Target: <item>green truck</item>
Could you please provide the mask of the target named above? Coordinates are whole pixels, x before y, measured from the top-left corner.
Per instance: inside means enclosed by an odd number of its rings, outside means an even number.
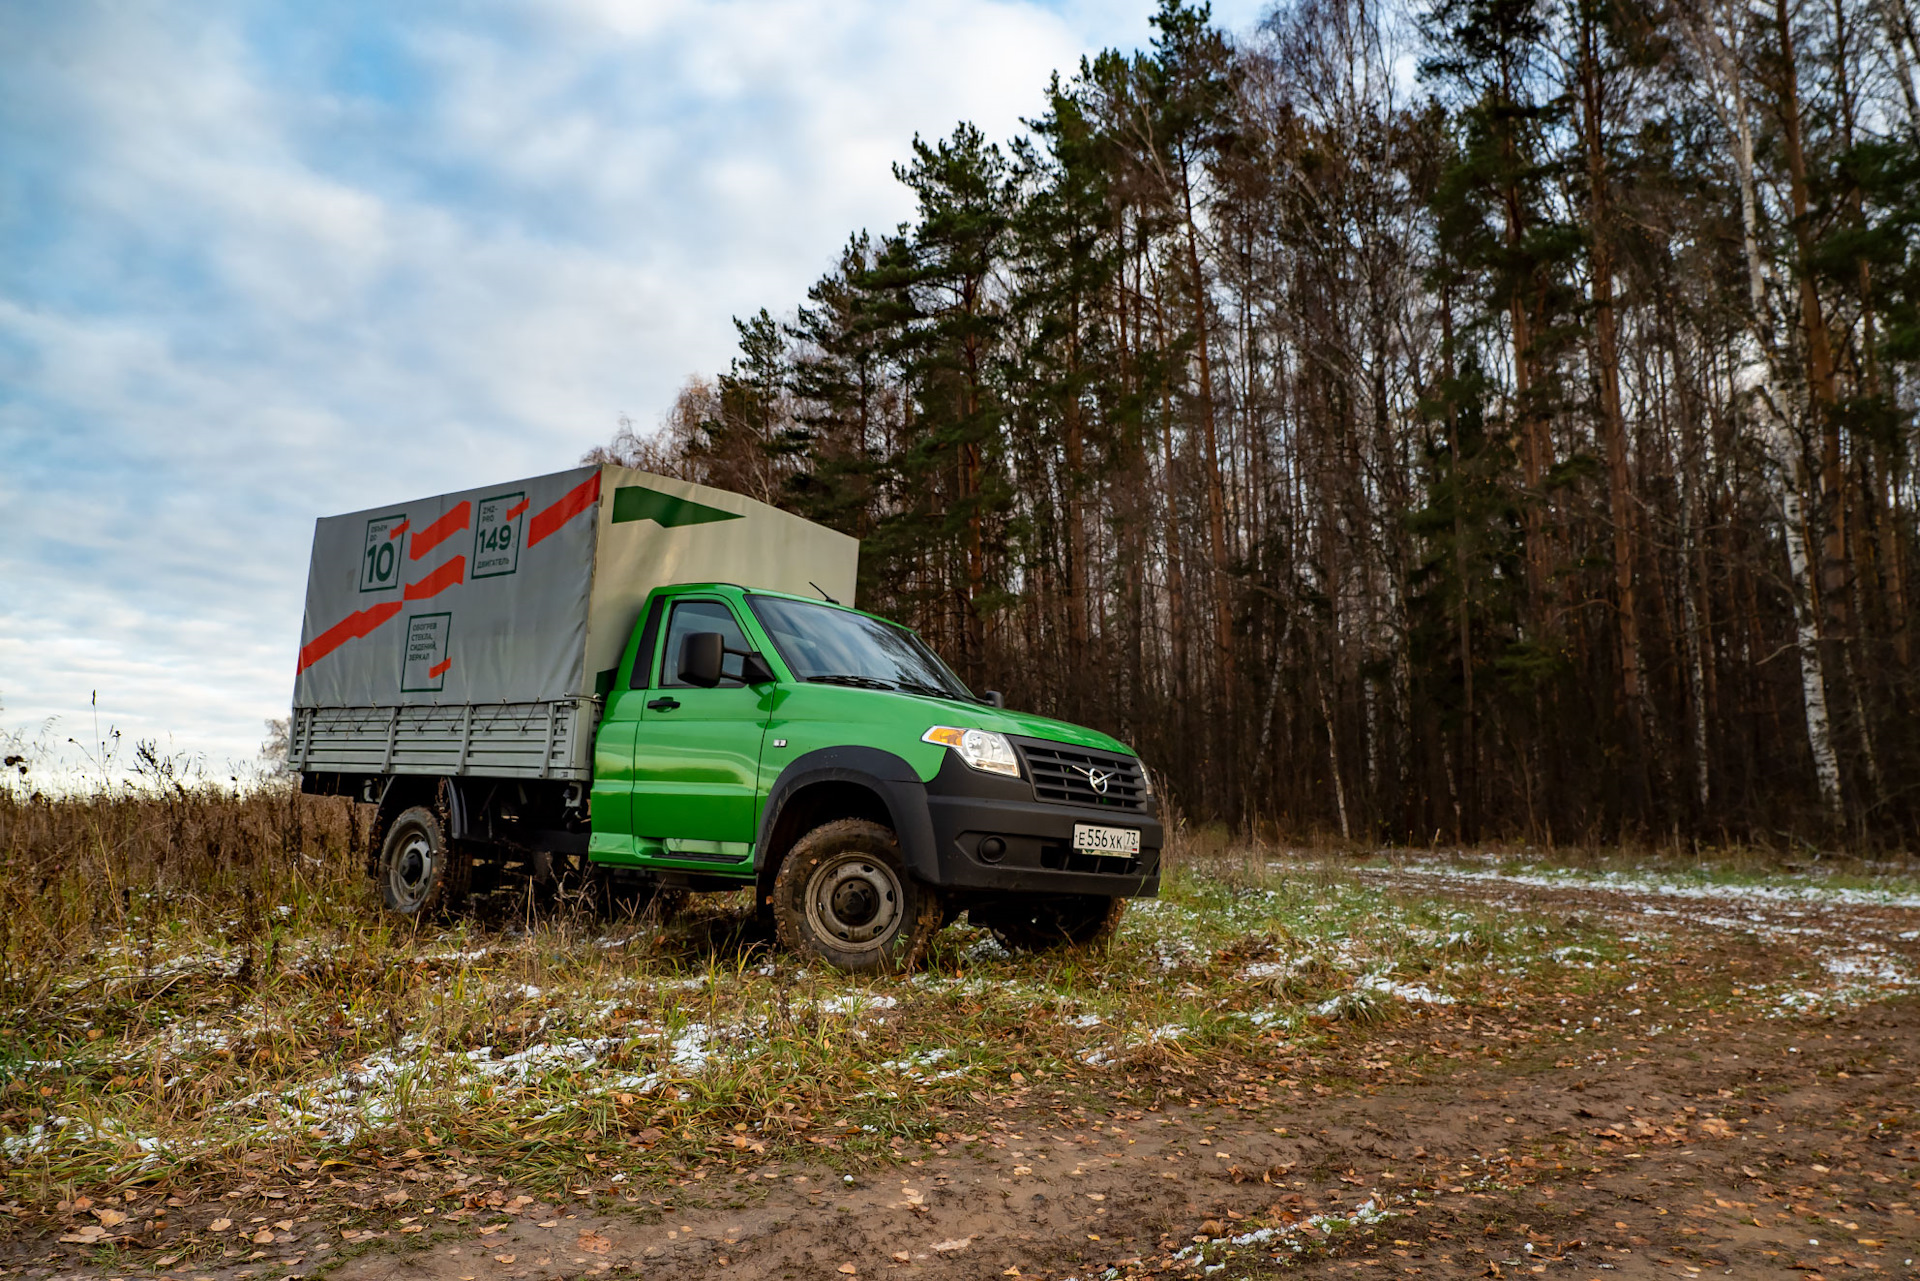
[[[596,466],[322,519],[316,523],[290,733],[290,761],[307,793],[349,796],[378,807],[370,872],[391,912],[417,916],[516,877],[548,887],[591,882],[633,901],[748,888],[786,946],[851,971],[893,971],[912,965],[935,932],[963,912],[1016,949],[1092,943],[1112,932],[1129,898],[1157,894],[1162,830],[1148,772],[1128,746],[1099,731],[1007,709],[997,693],[974,694],[913,630],[852,607],[858,542],[741,495],[618,467]]]

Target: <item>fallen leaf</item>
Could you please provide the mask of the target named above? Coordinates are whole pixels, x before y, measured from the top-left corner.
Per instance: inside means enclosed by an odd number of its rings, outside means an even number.
[[[1013,1168],[1013,1174],[1017,1176],[1030,1175],[1033,1173],[1032,1167],[1023,1165],[1018,1165]]]
[[[252,1235],[250,1239],[256,1244],[267,1244],[273,1242],[273,1233],[271,1229],[263,1228]]]
[[[511,1265],[516,1261],[517,1256],[513,1254],[498,1254],[494,1256],[496,1262]]]
[[[1209,1219],[1201,1225],[1200,1231],[1209,1236],[1218,1236],[1224,1233],[1224,1224],[1218,1219]]]
[[[103,1208],[92,1211],[103,1228],[111,1228],[127,1221],[127,1215],[117,1210]]]
[[[229,1230],[233,1226],[231,1220],[227,1218],[216,1218],[208,1224],[209,1231],[218,1232],[224,1232]]]
[[[842,1274],[851,1275],[857,1274],[857,1268],[852,1262],[839,1264],[837,1271]]]
[[[974,1238],[969,1236],[965,1238],[952,1239],[935,1243],[930,1248],[937,1253],[947,1253],[959,1251],[968,1248]]]
[[[167,1255],[154,1260],[153,1266],[159,1269],[164,1269],[170,1267],[177,1262],[181,1256],[177,1255]]]
[[[500,1231],[507,1225],[501,1224],[494,1224],[492,1225],[482,1226],[477,1228],[477,1233],[483,1236],[492,1234]]]
[[[586,1229],[578,1233],[577,1242],[579,1248],[591,1253],[605,1253],[609,1251],[611,1244],[610,1239],[594,1230]]]
[[[910,1261],[910,1254],[904,1250],[892,1253],[891,1258],[895,1261],[904,1263]]]
[[[274,1222],[273,1227],[276,1231],[290,1231],[294,1226],[294,1221],[289,1219]]]
[[[95,1244],[107,1238],[105,1230],[99,1226],[90,1224],[83,1227],[72,1233],[66,1234],[59,1238],[62,1243],[83,1244]]]
[[[406,1190],[396,1190],[382,1194],[381,1201],[390,1206],[396,1206],[404,1203],[409,1199]]]

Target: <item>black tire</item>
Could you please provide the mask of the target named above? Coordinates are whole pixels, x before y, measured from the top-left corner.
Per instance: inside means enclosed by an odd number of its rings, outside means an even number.
[[[433,915],[466,899],[471,865],[467,854],[447,838],[444,825],[434,809],[417,805],[397,815],[386,831],[377,860],[376,876],[386,908],[399,915],[416,918]]]
[[[775,879],[772,904],[780,941],[788,949],[820,959],[840,969],[857,973],[897,973],[916,965],[941,922],[940,895],[911,877],[894,832],[881,824],[861,819],[842,819],[815,828],[800,839],[783,859]]]
[[[1009,951],[1042,952],[1062,947],[1093,948],[1108,945],[1124,916],[1128,899],[1093,895],[1049,896],[1014,896],[970,909],[971,922],[989,929]]]

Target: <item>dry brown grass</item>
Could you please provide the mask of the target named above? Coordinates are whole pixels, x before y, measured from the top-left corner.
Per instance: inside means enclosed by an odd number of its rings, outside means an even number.
[[[588,1177],[601,1163],[696,1162],[716,1146],[839,1143],[876,1146],[938,1125],[944,1109],[1044,1080],[1054,1092],[1123,1087],[1130,1074],[1244,1054],[1281,1037],[1298,1046],[1410,1008],[1384,982],[1480,1001],[1571,941],[1612,956],[1608,941],[1435,899],[1381,895],[1328,860],[1311,866],[1213,832],[1179,833],[1160,901],[1137,906],[1109,952],[1009,957],[983,932],[960,925],[941,934],[919,974],[869,982],[809,967],[756,934],[742,896],[705,896],[669,930],[498,901],[445,921],[401,922],[383,914],[365,874],[366,809],[269,789],[245,794],[175,785],[89,797],[0,803],[0,1193],[32,1206],[135,1183],[255,1177],[444,1140],[530,1184]],[[1611,982],[1608,969],[1577,981]]]
[[[291,902],[350,898],[357,895],[368,833],[368,813],[344,800],[303,796],[289,786],[238,793],[222,788],[175,783],[152,792],[125,787],[85,795],[25,797],[0,789],[0,997],[16,1016],[44,1008],[60,979],[104,947],[130,944],[153,951],[162,932],[202,928],[241,946],[272,936],[272,908]]]

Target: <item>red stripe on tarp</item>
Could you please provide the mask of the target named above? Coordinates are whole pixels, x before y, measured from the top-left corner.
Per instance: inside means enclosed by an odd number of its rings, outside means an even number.
[[[523,498],[523,500],[505,512],[501,519],[511,521],[527,511],[530,505],[530,499]]]
[[[402,608],[402,602],[385,602],[354,613],[323,633],[301,649],[296,673],[304,670],[349,641],[365,637],[396,615]],[[407,586],[403,592],[403,601],[425,600],[464,582],[466,559],[462,554],[443,564],[420,580]]]
[[[416,534],[409,550],[409,558],[414,561],[422,558],[452,535],[470,528],[472,506],[470,501],[463,501]]]
[[[410,520],[404,517],[401,522],[389,532],[388,537],[390,542],[402,536],[410,528]]]
[[[452,660],[448,657],[438,664],[430,667],[427,674],[429,679],[436,679],[444,675],[450,668]]]
[[[301,649],[296,672],[303,671],[349,641],[365,637],[400,612],[402,604],[390,601],[378,604],[352,614],[315,638]]]
[[[453,586],[460,585],[464,580],[466,559],[464,554],[446,562],[421,579],[405,588],[402,599],[409,601],[428,599]]]
[[[531,547],[555,532],[576,516],[593,506],[600,497],[600,472],[596,470],[592,476],[549,507],[533,516],[530,522],[526,545]]]

